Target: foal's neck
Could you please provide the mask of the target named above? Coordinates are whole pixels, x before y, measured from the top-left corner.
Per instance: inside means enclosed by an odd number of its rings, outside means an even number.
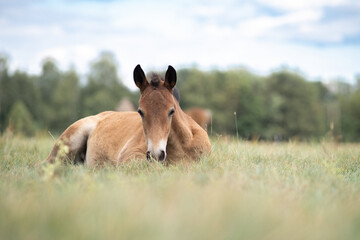
[[[181,144],[185,144],[192,139],[193,134],[192,133],[191,127],[189,125],[188,119],[186,114],[183,112],[178,103],[176,103],[175,108],[175,113],[173,119],[172,118],[171,131],[169,137],[171,141],[179,142]]]

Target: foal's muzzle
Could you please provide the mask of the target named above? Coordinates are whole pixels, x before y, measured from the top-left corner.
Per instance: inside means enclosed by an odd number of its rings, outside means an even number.
[[[166,155],[165,151],[162,150],[158,153],[160,154],[153,154],[153,153],[149,151],[147,151],[146,155],[148,161],[149,159],[149,162],[152,158],[161,162],[162,161],[164,161],[166,157]]]

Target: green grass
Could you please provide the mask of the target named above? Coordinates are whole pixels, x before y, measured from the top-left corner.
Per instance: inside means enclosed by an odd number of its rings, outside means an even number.
[[[0,239],[182,239],[360,239],[360,144],[306,143],[255,143],[222,138],[212,139],[213,155],[198,162],[189,164],[179,164],[166,167],[158,163],[134,162],[117,167],[107,166],[101,169],[93,169],[83,166],[50,166],[43,163],[53,144],[53,139],[41,137],[33,139],[0,137]]]

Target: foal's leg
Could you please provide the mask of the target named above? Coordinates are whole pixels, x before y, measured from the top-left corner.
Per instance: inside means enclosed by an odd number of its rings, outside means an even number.
[[[97,116],[91,116],[79,120],[74,123],[67,128],[62,134],[55,145],[47,158],[47,162],[54,163],[56,159],[60,160],[62,162],[68,161],[72,163],[80,162],[84,162],[87,145],[87,141],[89,136],[93,131],[96,127],[98,122],[101,119]]]

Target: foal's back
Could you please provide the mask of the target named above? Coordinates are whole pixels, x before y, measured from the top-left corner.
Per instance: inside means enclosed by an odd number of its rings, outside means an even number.
[[[107,116],[98,122],[96,127],[93,132],[89,137],[86,155],[86,163],[91,166],[104,162],[109,161],[115,164],[136,158],[145,158],[146,146],[142,126],[141,118],[137,112],[110,112]]]
[[[86,117],[77,121],[68,127],[60,137],[47,158],[48,162],[53,163],[57,158],[61,161],[82,162],[90,166],[102,165],[105,162],[116,164],[136,158],[145,158],[146,146],[140,116],[135,112],[115,112],[107,111],[92,116]]]

